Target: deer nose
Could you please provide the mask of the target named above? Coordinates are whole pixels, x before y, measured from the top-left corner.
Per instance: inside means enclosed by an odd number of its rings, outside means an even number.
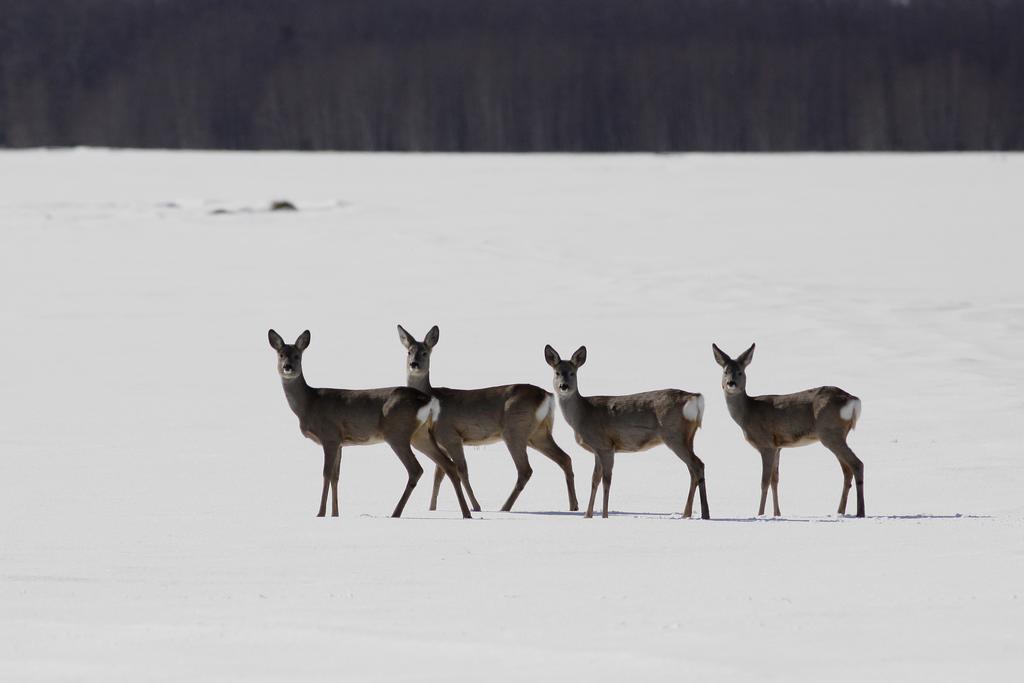
[[[570,385],[563,383],[559,385],[559,389],[563,391],[568,390]]]
[[[420,367],[418,363],[416,362],[412,362],[408,365],[411,369],[416,370]]]
[[[289,364],[285,364],[282,369],[286,372],[292,372],[293,368],[293,366]]]
[[[726,385],[731,388],[736,386],[736,384],[735,382],[730,380],[730,381],[727,382]]]

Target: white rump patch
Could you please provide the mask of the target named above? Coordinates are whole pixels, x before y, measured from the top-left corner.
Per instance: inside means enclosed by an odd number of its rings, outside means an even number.
[[[861,414],[861,402],[859,399],[853,398],[840,408],[839,414],[842,419],[853,424],[851,426],[855,426]]]
[[[421,408],[417,413],[417,419],[421,425],[428,421],[435,422],[437,421],[440,414],[441,408],[439,401],[435,398],[432,398],[429,403]]]
[[[692,422],[696,422],[701,425],[705,407],[704,398],[700,393],[687,400],[683,407],[683,417]]]
[[[538,422],[543,422],[551,413],[553,409],[553,402],[554,400],[552,396],[546,396],[537,409],[535,415]]]

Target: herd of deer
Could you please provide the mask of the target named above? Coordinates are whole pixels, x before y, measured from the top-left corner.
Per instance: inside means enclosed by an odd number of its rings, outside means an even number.
[[[408,469],[408,482],[391,516],[399,517],[423,471],[413,452],[413,447],[436,463],[430,509],[435,510],[440,486],[446,475],[453,485],[464,518],[481,509],[470,483],[464,447],[504,441],[517,469],[517,480],[501,511],[510,511],[532,474],[526,447],[533,448],[555,462],[564,471],[570,511],[578,511],[571,457],[553,440],[554,396],[536,385],[514,384],[467,391],[432,386],[430,379],[430,356],[440,337],[435,325],[421,342],[398,325],[399,338],[406,349],[407,386],[365,390],[317,389],[305,383],[301,357],[311,341],[308,329],[289,345],[272,329],[268,341],[278,355],[278,370],[288,403],[298,418],[301,433],[323,447],[324,454],[323,487],[318,516],[325,516],[330,492],[332,515],[337,516],[341,449],[345,446],[386,442]],[[581,347],[566,361],[549,345],[543,355],[554,372],[554,387],[563,416],[574,431],[578,444],[594,455],[595,463],[586,517],[592,517],[599,484],[603,484],[603,517],[608,517],[610,485],[616,452],[637,452],[663,443],[684,462],[691,478],[683,515],[691,517],[695,493],[699,490],[702,519],[710,519],[703,464],[693,451],[693,440],[704,414],[704,396],[674,388],[621,396],[582,396],[577,387],[577,372],[587,359],[586,347]],[[836,387],[826,386],[792,394],[755,396],[747,395],[745,370],[753,358],[754,345],[734,359],[713,344],[714,358],[723,369],[722,384],[729,412],[762,460],[761,496],[758,514],[763,516],[770,486],[775,517],[780,515],[778,491],[780,449],[820,442],[837,456],[844,478],[838,512],[845,515],[851,481],[856,483],[857,517],[864,517],[863,464],[846,443],[848,432],[855,427],[861,411],[861,400]]]

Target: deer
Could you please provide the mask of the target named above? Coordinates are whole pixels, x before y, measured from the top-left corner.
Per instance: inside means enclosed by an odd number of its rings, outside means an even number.
[[[300,433],[322,447],[324,456],[323,485],[318,517],[325,517],[329,489],[333,518],[339,515],[337,488],[343,447],[386,442],[409,472],[407,485],[391,516],[399,518],[423,471],[412,450],[411,445],[429,458],[454,484],[463,518],[472,518],[459,484],[458,473],[452,460],[439,449],[430,434],[431,427],[438,418],[441,409],[439,401],[407,386],[361,390],[311,388],[305,380],[302,367],[302,357],[311,340],[310,331],[304,331],[293,344],[287,344],[272,328],[268,333],[269,343],[278,355],[277,368],[288,404],[299,420]]]
[[[836,386],[823,386],[792,394],[753,396],[747,395],[745,370],[752,360],[755,343],[734,360],[712,343],[715,360],[723,368],[722,383],[729,414],[740,427],[747,442],[760,453],[762,461],[761,494],[758,516],[764,515],[769,485],[772,492],[774,517],[780,516],[778,492],[780,450],[820,442],[836,456],[842,469],[844,480],[838,512],[845,516],[851,480],[856,481],[857,517],[865,517],[863,489],[863,464],[847,444],[847,435],[854,429],[861,414],[861,400]]]
[[[705,404],[702,394],[675,389],[666,389],[620,396],[582,396],[578,391],[577,371],[586,362],[587,350],[583,345],[567,360],[563,360],[551,345],[545,345],[544,358],[554,371],[554,387],[562,414],[574,431],[577,443],[595,456],[591,493],[585,517],[592,519],[599,482],[603,484],[603,518],[609,517],[609,495],[616,452],[638,452],[664,444],[686,465],[690,475],[690,485],[683,514],[686,519],[692,516],[695,491],[699,489],[702,519],[711,519],[706,492],[704,464],[693,451],[694,437],[702,422]]]
[[[571,457],[553,440],[554,401],[551,394],[537,386],[526,384],[514,384],[467,390],[433,387],[430,378],[431,353],[439,340],[439,328],[435,324],[420,342],[399,324],[399,339],[406,349],[407,385],[440,401],[440,414],[433,424],[433,436],[440,447],[455,463],[460,478],[474,511],[480,511],[480,506],[470,484],[464,446],[504,442],[517,469],[517,480],[500,511],[509,512],[533,474],[526,447],[534,449],[550,459],[564,471],[570,511],[578,511]],[[436,508],[438,492],[444,472],[436,468],[430,504],[431,511]]]

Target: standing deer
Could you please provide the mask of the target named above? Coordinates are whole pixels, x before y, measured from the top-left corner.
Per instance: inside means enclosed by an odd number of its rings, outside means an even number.
[[[705,485],[704,464],[693,452],[693,442],[696,431],[701,425],[704,409],[704,400],[701,394],[672,389],[620,396],[580,396],[577,385],[577,371],[586,361],[586,348],[581,346],[568,361],[564,361],[549,344],[544,350],[546,362],[554,369],[554,386],[563,415],[574,430],[577,442],[596,457],[590,498],[585,517],[592,517],[599,482],[603,482],[603,504],[602,517],[607,518],[609,510],[609,494],[615,453],[642,451],[663,443],[686,464],[690,474],[690,486],[683,514],[687,518],[691,517],[695,492],[699,487],[702,519],[710,519]]]
[[[431,426],[438,417],[440,406],[437,400],[408,387],[398,387],[363,390],[312,388],[306,383],[302,370],[302,356],[310,341],[310,331],[304,331],[292,345],[287,344],[272,328],[268,334],[270,344],[278,354],[278,370],[289,406],[298,418],[301,433],[322,447],[324,452],[323,487],[318,517],[325,516],[329,488],[332,500],[332,516],[338,516],[337,486],[339,478],[342,446],[387,442],[409,472],[407,485],[391,516],[400,517],[406,503],[423,471],[410,447],[411,443],[434,462],[440,471],[448,475],[454,485],[464,519],[472,517],[459,485],[458,474],[453,462],[437,446],[430,435]]]
[[[537,386],[526,384],[512,384],[472,390],[462,390],[432,387],[429,376],[431,352],[439,339],[439,327],[433,326],[421,343],[398,324],[399,338],[407,350],[407,385],[440,400],[440,415],[433,425],[433,435],[439,445],[453,459],[474,510],[479,512],[480,506],[471,488],[463,446],[486,444],[504,440],[517,470],[517,482],[501,510],[509,511],[533,474],[526,450],[528,446],[538,451],[556,463],[565,473],[570,512],[578,509],[571,458],[552,439],[554,404],[552,395]],[[435,472],[430,509],[435,510],[438,491],[444,473],[439,467]]]
[[[857,517],[865,517],[863,490],[863,464],[846,443],[847,434],[855,427],[861,413],[861,401],[856,397],[834,386],[825,386],[785,395],[748,396],[744,369],[751,363],[755,344],[733,360],[713,343],[714,358],[723,369],[722,384],[729,412],[742,431],[747,442],[760,452],[762,460],[761,496],[758,515],[764,515],[769,484],[772,491],[774,516],[780,516],[778,491],[780,448],[808,445],[818,441],[835,454],[843,471],[844,482],[838,509],[839,514],[845,514],[851,479],[855,480],[857,496]]]

